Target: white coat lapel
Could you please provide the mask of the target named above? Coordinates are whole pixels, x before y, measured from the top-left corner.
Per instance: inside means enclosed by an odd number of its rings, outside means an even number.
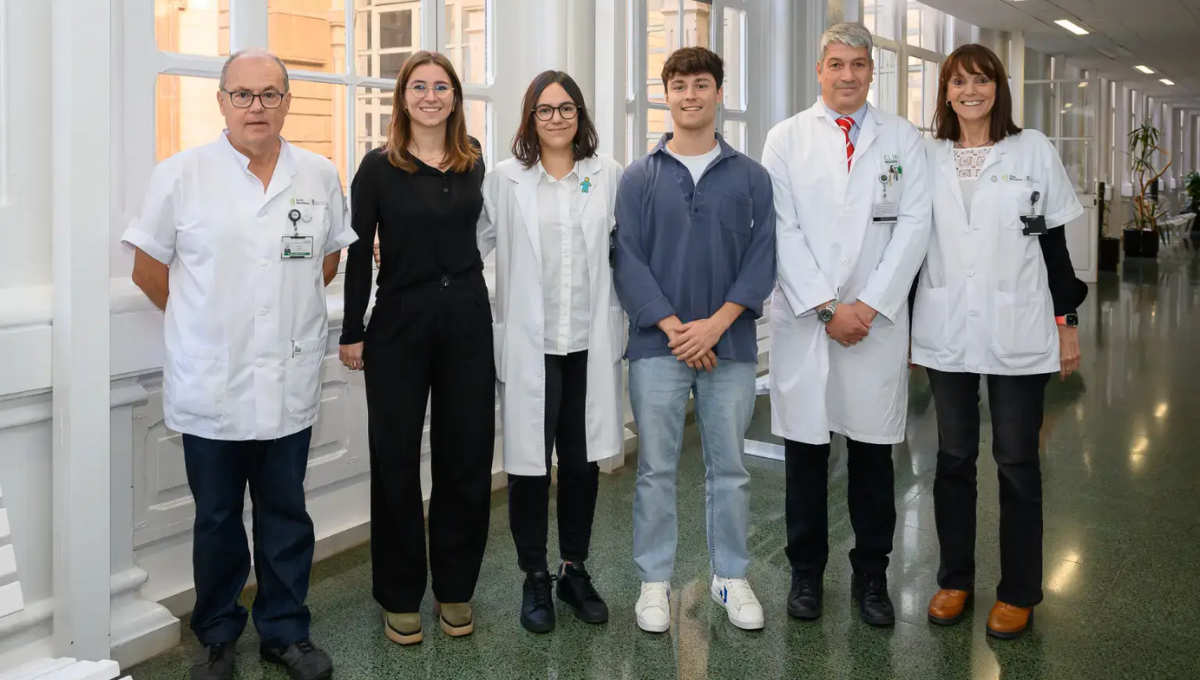
[[[846,156],[845,133],[836,123],[819,98],[812,110],[816,113],[813,132],[816,143],[821,150],[823,156],[822,165],[831,169],[828,176],[832,182],[830,189],[839,202],[843,202],[849,185],[849,173],[834,171],[834,168],[845,170],[846,166]]]
[[[937,163],[940,168],[944,181],[948,182],[951,189],[951,193],[955,199],[960,211],[965,217],[969,218],[966,212],[964,198],[957,172],[952,141],[947,140],[938,145],[937,158]]]
[[[878,129],[881,124],[871,112],[869,106],[859,136],[858,142],[855,146],[855,152],[852,159],[851,170],[864,158],[878,137],[879,133]]]
[[[607,183],[610,179],[603,170],[603,166],[597,157],[592,157],[578,162],[578,184],[574,190],[582,192],[582,201],[580,205],[580,221],[583,231],[589,263],[598,261],[596,256],[597,250],[601,243],[602,237],[606,237],[608,225],[602,216],[607,214],[606,202],[602,199],[593,201],[592,197],[599,193],[608,192]],[[589,206],[593,206],[590,213]],[[607,241],[603,244],[607,248]]]
[[[516,199],[529,237],[532,250],[537,265],[536,274],[540,281],[543,270],[537,193],[541,170],[540,165],[536,165],[531,168],[521,170],[514,179],[517,184],[516,191]]]

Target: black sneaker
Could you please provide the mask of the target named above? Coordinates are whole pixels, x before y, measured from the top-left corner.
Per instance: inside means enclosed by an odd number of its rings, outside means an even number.
[[[863,621],[874,626],[894,626],[895,618],[893,605],[887,590],[887,580],[886,575],[855,574],[852,583],[852,598],[858,601],[860,614]]]
[[[822,581],[820,577],[796,573],[793,573],[787,604],[787,612],[791,617],[810,621],[819,619],[822,614],[823,592]]]
[[[283,666],[292,680],[327,680],[332,677],[333,669],[331,660],[327,654],[313,645],[309,639],[305,639],[283,648],[273,648],[265,646],[260,646],[260,656],[266,661]]]
[[[190,680],[232,680],[234,673],[234,662],[235,656],[233,643],[206,646],[197,651],[190,672]]]
[[[557,597],[573,608],[577,618],[588,623],[602,623],[607,621],[609,616],[608,607],[591,583],[591,578],[582,562],[563,563],[560,569],[557,587]]]
[[[547,571],[536,571],[527,573],[523,588],[523,597],[521,611],[521,623],[523,627],[531,632],[538,633],[550,632],[555,627],[556,615],[551,595],[551,588],[552,578]]]

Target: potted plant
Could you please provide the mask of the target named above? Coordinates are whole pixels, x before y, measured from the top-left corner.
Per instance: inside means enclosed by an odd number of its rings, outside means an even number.
[[[1184,183],[1184,187],[1188,200],[1189,206],[1186,211],[1200,215],[1200,172],[1193,170],[1185,178]]]
[[[1170,154],[1158,146],[1162,133],[1148,120],[1129,133],[1131,164],[1131,175],[1136,181],[1133,205],[1134,213],[1134,225],[1124,229],[1124,249],[1126,257],[1156,257],[1159,245],[1158,221],[1166,212],[1156,200],[1147,196],[1148,192],[1165,173],[1171,164]],[[1161,169],[1154,169],[1153,160],[1155,151],[1164,154],[1167,161]]]

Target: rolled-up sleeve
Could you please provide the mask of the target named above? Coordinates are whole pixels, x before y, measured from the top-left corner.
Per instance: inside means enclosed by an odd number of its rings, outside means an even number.
[[[727,294],[726,301],[742,305],[757,318],[762,316],[764,303],[775,283],[777,258],[775,246],[776,242],[776,216],[771,179],[765,169],[759,168],[752,181],[751,194],[753,209],[752,237],[750,245],[741,261],[737,278]]]
[[[140,216],[132,221],[121,237],[122,241],[138,248],[159,262],[169,265],[174,258],[176,242],[176,212],[177,189],[181,178],[179,158],[173,158],[160,163],[152,172]]]
[[[651,328],[660,321],[676,313],[653,274],[643,245],[645,233],[643,198],[645,187],[644,165],[633,166],[624,173],[618,190],[615,208],[616,226],[616,252],[614,268],[614,284],[620,301],[634,326],[641,328]]]

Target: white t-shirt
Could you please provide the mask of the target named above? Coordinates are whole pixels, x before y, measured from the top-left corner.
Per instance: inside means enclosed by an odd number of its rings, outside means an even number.
[[[168,266],[170,291],[165,316],[164,412],[166,426],[179,433],[226,441],[279,439],[312,426],[317,418],[328,327],[323,258],[355,242],[337,169],[328,159],[282,141],[279,157],[267,190],[249,168],[249,160],[222,135],[214,142],[176,154],[160,163],[152,173],[140,217],[125,232],[122,239]],[[284,259],[284,237],[311,238],[311,258]]]
[[[672,151],[668,146],[664,147],[668,154],[677,159],[687,167],[693,178],[694,184],[698,184],[704,172],[721,154],[721,147],[718,143],[712,150],[702,155],[696,156],[683,156]]]

